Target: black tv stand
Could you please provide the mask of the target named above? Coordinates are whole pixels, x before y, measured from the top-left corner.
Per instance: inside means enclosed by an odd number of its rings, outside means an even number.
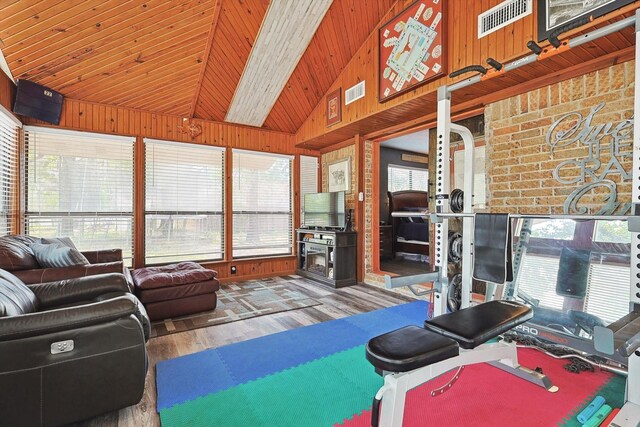
[[[356,232],[335,230],[323,230],[303,228],[296,230],[297,240],[297,274],[320,282],[335,288],[340,288],[356,284]]]

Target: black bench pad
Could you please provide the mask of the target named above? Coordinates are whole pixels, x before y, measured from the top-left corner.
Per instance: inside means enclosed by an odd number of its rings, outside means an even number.
[[[373,366],[383,371],[396,372],[406,372],[459,355],[459,347],[457,342],[417,326],[407,326],[373,338],[366,345],[366,358]]]
[[[517,302],[500,300],[495,300],[447,314],[425,321],[425,328],[432,331],[455,340],[465,349],[472,349],[495,337],[532,318],[533,312],[531,308]]]

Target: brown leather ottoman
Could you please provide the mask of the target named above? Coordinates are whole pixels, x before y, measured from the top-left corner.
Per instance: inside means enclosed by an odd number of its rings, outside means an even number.
[[[219,282],[216,278],[218,272],[206,269],[194,262],[183,262],[181,263],[157,267],[149,267],[137,269],[132,272],[136,295],[146,308],[150,320],[158,320],[186,315],[215,309],[217,302],[216,291],[220,289]]]

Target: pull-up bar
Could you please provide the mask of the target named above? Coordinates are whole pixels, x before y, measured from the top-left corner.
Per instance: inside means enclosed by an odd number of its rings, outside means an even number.
[[[451,77],[455,77],[465,72],[476,71],[482,73],[451,85],[447,87],[448,94],[484,80],[492,78],[510,71],[549,57],[554,55],[597,39],[617,32],[625,28],[634,26],[636,21],[636,17],[632,16],[598,29],[593,30],[587,34],[577,36],[566,41],[559,41],[554,43],[553,47],[541,48],[534,43],[529,47],[534,53],[505,64],[501,69],[489,71],[483,67],[479,66],[469,66],[451,74]],[[585,25],[588,21],[586,22],[581,21],[576,24],[580,25]],[[566,27],[563,31],[568,31],[574,27]]]
[[[550,214],[546,215],[542,214],[510,214],[511,218],[520,219],[518,218],[537,219],[556,219],[585,220],[622,220],[627,221],[630,217],[622,215],[578,215],[556,214]],[[391,213],[391,217],[398,217],[402,218],[411,217],[429,217],[434,222],[438,222],[438,218],[474,218],[477,213],[438,213],[425,211],[423,212],[413,212],[397,211]]]

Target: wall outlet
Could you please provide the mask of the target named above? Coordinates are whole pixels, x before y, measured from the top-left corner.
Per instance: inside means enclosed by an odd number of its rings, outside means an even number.
[[[235,265],[234,265],[232,266],[231,267],[231,274],[235,274],[237,273],[237,269]]]

